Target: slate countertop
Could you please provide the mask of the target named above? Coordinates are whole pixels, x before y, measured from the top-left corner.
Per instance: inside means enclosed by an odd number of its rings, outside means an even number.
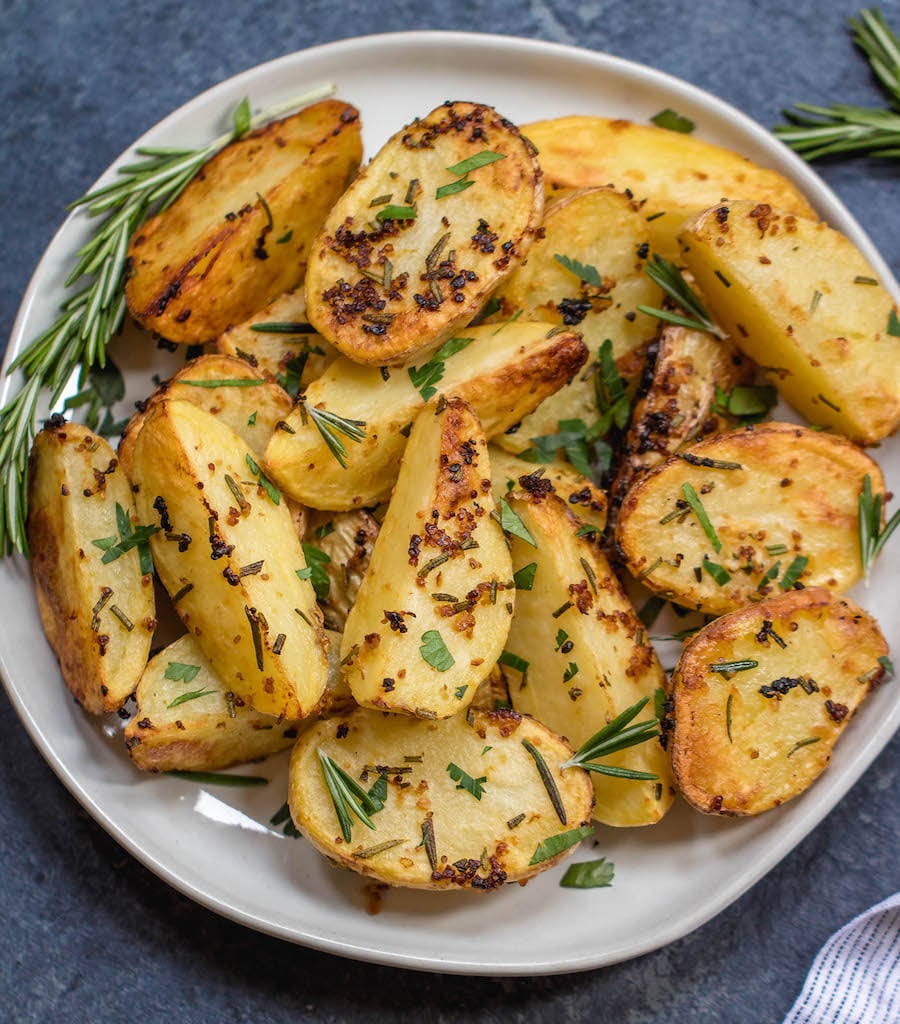
[[[457,979],[360,964],[295,947],[227,922],[176,893],[130,857],[79,807],[45,764],[0,691],[0,861],[3,877],[0,917],[0,1017],[14,1021],[65,1024],[138,1018],[176,1022],[348,1022],[614,1020],[627,1024],[695,1020],[710,1023],[780,1021],[798,993],[810,962],[826,937],[851,917],[900,887],[900,739],[896,737],[850,794],[807,839],[746,895],[707,925],[673,945],[628,963],[584,974],[534,979]],[[523,1],[445,5],[429,0],[396,0],[388,9],[352,0],[313,0],[301,5],[219,0],[215,10],[163,0],[85,2],[4,0],[0,38],[0,218],[5,258],[0,265],[0,336],[7,336],[31,272],[64,215],[64,202],[80,194],[133,139],[194,94],[240,71],[293,50],[353,35],[424,28],[482,30],[573,44],[647,63],[705,88],[768,126],[794,101],[883,104],[883,98],[843,29],[853,5],[821,0],[646,0],[642,4]],[[900,175],[898,165],[862,160],[821,165],[818,170],[859,220],[896,274],[900,271]],[[894,26],[900,25],[900,3],[890,0],[881,7]]]

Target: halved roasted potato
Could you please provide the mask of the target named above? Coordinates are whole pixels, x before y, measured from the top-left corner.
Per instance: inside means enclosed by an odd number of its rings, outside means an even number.
[[[510,557],[502,527],[495,519],[486,439],[473,410],[458,399],[428,404],[415,422],[404,455],[397,483],[356,599],[348,615],[341,643],[342,666],[354,697],[360,705],[431,718],[445,718],[467,707],[501,654],[508,633],[514,598]]]
[[[327,365],[337,354],[336,350],[307,323],[305,292],[301,286],[294,290],[286,292],[242,322],[226,329],[215,342],[219,352],[243,359],[256,369],[279,380],[295,375],[297,384],[302,388],[321,375]]]
[[[224,684],[258,712],[294,719],[312,713],[325,689],[327,670],[324,633],[303,553],[289,510],[272,484],[262,475],[248,447],[233,431],[208,413],[189,402],[161,402],[148,417],[136,440],[133,463],[136,503],[143,520],[161,528],[150,540],[156,569],[183,620]]]
[[[278,719],[255,711],[223,683],[193,637],[186,634],[159,652],[148,664],[139,682],[135,696],[137,709],[125,728],[125,744],[135,765],[144,771],[186,770],[213,771],[262,758],[292,745],[300,731],[313,721],[313,717],[300,720]],[[330,633],[328,684],[316,712],[316,717],[347,713],[356,705],[341,677],[338,662],[339,635]]]
[[[326,627],[342,632],[348,615],[355,601],[370,560],[380,528],[379,523],[367,509],[359,509],[354,511],[330,513],[314,512],[310,516],[303,547],[309,562],[318,561],[321,570],[313,579],[319,604],[323,611]]]
[[[373,366],[398,364],[448,338],[472,319],[495,286],[526,255],[544,209],[539,170],[533,148],[514,126],[489,106],[449,101],[392,136],[335,205],[312,246],[306,285],[309,318],[327,340],[352,360]]]
[[[525,539],[521,530],[512,539],[513,567],[518,588],[515,613],[501,664],[508,679],[511,700],[516,710],[530,714],[579,746],[618,715],[644,697],[653,704],[657,689],[665,687],[665,675],[641,623],[620,584],[597,545],[578,533],[583,526],[562,500],[539,478],[522,478],[523,487],[508,502],[534,543]],[[595,804],[595,819],[612,826],[636,826],[656,823],[672,804],[674,789],[667,756],[655,739],[610,756],[605,763],[657,775],[655,781],[641,781],[594,774]]]
[[[570,464],[556,460],[551,463],[535,463],[524,460],[492,444],[488,448],[495,501],[508,496],[511,491],[520,489],[520,478],[537,473],[542,479],[549,482],[556,493],[586,526],[595,527],[597,535],[602,535],[606,527],[607,509],[607,495],[589,479],[576,471]]]
[[[852,601],[836,598],[821,588],[786,593],[721,617],[700,631],[685,646],[672,679],[673,709],[666,720],[674,770],[681,791],[691,805],[704,812],[733,815],[756,814],[785,802],[805,790],[827,766],[835,742],[866,695],[885,677],[888,647],[875,620]]]
[[[624,442],[616,452],[617,465],[611,488],[611,505],[616,511],[630,486],[640,474],[659,465],[683,446],[729,429],[734,423],[717,404],[717,394],[730,395],[735,387],[750,385],[753,378],[753,366],[728,339],[719,340],[710,333],[668,323],[661,332],[655,355],[651,355],[652,373],[645,389],[633,406],[630,424]]]
[[[735,342],[763,368],[784,398],[813,424],[831,427],[861,444],[872,444],[892,433],[900,423],[900,344],[891,331],[891,317],[896,317],[898,308],[860,251],[843,235],[822,222],[779,210],[776,204],[745,202],[711,207],[686,225],[680,235],[682,257],[694,275],[716,320],[733,335]]]
[[[159,403],[175,400],[190,402],[217,418],[242,438],[254,454],[256,459],[260,459],[277,424],[290,414],[293,403],[284,389],[240,358],[219,354],[206,354],[189,362],[169,380],[162,383],[141,406],[128,423],[118,447],[118,459],[126,473],[131,477],[133,455],[136,439],[147,417]]]
[[[619,119],[577,115],[530,123],[521,130],[538,147],[545,188],[550,193],[560,188],[610,185],[621,191],[630,190],[638,201],[643,201],[642,212],[649,229],[652,249],[672,259],[678,254],[677,234],[685,219],[723,199],[756,199],[804,216],[815,216],[805,197],[780,173],[760,166],[735,153],[688,134]]]
[[[440,721],[423,721],[361,709],[349,715],[316,724],[299,738],[291,758],[288,801],[294,822],[316,848],[338,864],[391,885],[426,889],[492,891],[509,882],[522,882],[560,862],[589,831],[593,793],[587,774],[579,768],[560,769],[572,752],[568,743],[543,725],[509,710],[475,711]],[[357,817],[339,818],[331,780],[342,775],[365,792],[385,776],[386,795],[376,801],[384,806],[370,814],[371,830]],[[559,797],[552,801],[536,760],[544,763]]]
[[[626,196],[606,187],[577,192],[555,203],[545,216],[542,236],[533,245],[526,263],[512,273],[496,293],[507,317],[523,309],[525,317],[577,329],[594,357],[605,339],[610,339],[620,373],[627,378],[639,377],[644,360],[627,359],[656,335],[656,320],[636,308],[640,305],[659,306],[663,293],[643,271],[650,253],[648,224],[638,204]],[[498,438],[499,445],[517,453],[530,447],[532,437],[556,434],[560,421],[579,419],[591,426],[601,413],[597,406],[593,362],[583,373],[575,377],[570,384],[543,401],[536,411],[524,419],[517,432]]]
[[[858,500],[868,474],[874,494],[885,494],[882,474],[876,463],[847,439],[788,424],[772,422],[724,434],[689,447],[640,479],[629,491],[621,507],[616,532],[617,544],[630,572],[646,586],[685,607],[718,615],[795,585],[822,586],[841,594],[861,578],[858,525]]]
[[[54,416],[35,438],[29,462],[27,535],[38,606],[47,639],[58,659],[63,678],[77,701],[94,714],[118,709],[135,688],[146,663],[156,623],[151,563],[138,523],[129,482],[109,444],[86,427]]]
[[[485,325],[468,328],[426,361],[383,372],[339,357],[306,391],[305,403],[299,406],[275,432],[264,456],[268,471],[283,491],[312,508],[342,510],[373,505],[387,498],[395,481],[410,428],[429,396],[458,397],[472,406],[489,438],[511,427],[548,395],[570,380],[587,359],[587,350],[577,333],[549,328],[547,324],[517,322],[504,325]],[[345,448],[344,467],[335,457],[307,410],[311,408],[364,424],[365,436],[358,444],[334,434]]]
[[[303,279],[311,242],[327,213],[358,169],[362,153],[358,111],[340,100],[326,100],[247,134],[210,159],[172,205],[140,226],[129,246],[126,298],[130,312],[141,325],[174,342],[195,343],[212,341],[231,324],[239,323],[286,290],[297,286]]]

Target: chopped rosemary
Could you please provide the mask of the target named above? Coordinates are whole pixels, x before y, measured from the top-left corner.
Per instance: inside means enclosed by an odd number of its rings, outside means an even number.
[[[245,775],[174,769],[166,770],[165,774],[188,781],[204,784],[237,787],[254,787],[267,785],[269,780],[264,777]]]
[[[766,571],[762,577],[757,587],[757,591],[763,591],[771,581],[777,579],[780,571],[781,561],[779,560],[771,565]]]
[[[552,805],[562,825],[567,825],[567,815],[562,798],[555,780],[542,754],[528,739],[523,739],[522,745],[535,761],[537,769]]]
[[[456,663],[438,630],[427,630],[422,635],[419,651],[423,660],[438,671],[442,672],[447,671]]]
[[[400,839],[395,839],[386,841],[365,849],[353,852],[352,857],[359,859],[367,859],[402,844],[406,840]]]
[[[216,690],[211,689],[207,690],[197,690],[184,693],[176,697],[167,705],[167,709],[171,709],[184,703],[217,692]]]
[[[774,556],[787,554],[789,550],[786,544],[780,543],[781,544],[770,545],[766,546],[767,555]]]
[[[587,771],[622,778],[641,780],[657,780],[655,774],[609,765],[597,763],[597,759],[645,742],[659,735],[659,721],[656,717],[634,725],[629,725],[650,701],[646,696],[624,711],[582,744],[572,757],[561,765],[561,769],[579,767]]]
[[[187,386],[210,389],[214,389],[222,387],[254,387],[263,385],[267,382],[262,379],[232,378],[230,379],[225,378],[221,379],[201,380],[179,380],[178,383]]]
[[[560,882],[561,887],[581,889],[607,887],[611,886],[614,876],[614,864],[603,858],[592,861],[587,861],[571,864],[567,869]]]
[[[871,477],[867,473],[864,478],[863,487],[858,500],[858,517],[859,549],[864,581],[868,585],[870,575],[875,561],[891,536],[900,524],[900,510],[898,508],[882,528],[884,494],[873,495]]]
[[[465,190],[475,184],[474,180],[467,178],[461,178],[457,180],[438,187],[435,192],[435,199],[438,200]]]
[[[798,750],[802,748],[816,743],[820,741],[821,737],[809,737],[809,738],[799,741],[793,745],[786,755],[789,758]]]
[[[808,557],[797,555],[785,571],[781,579],[778,584],[781,590],[785,591],[789,590],[793,587],[805,569],[809,561]]]
[[[397,205],[387,205],[376,214],[377,219],[382,222],[390,220],[411,220],[416,218],[417,212],[413,206]]]
[[[438,862],[433,822],[430,812],[422,824],[422,842],[420,845],[424,846],[431,870],[436,871],[438,867]]]
[[[262,672],[264,668],[262,635],[260,627],[259,614],[256,609],[245,605],[244,610],[250,626],[257,668]]]
[[[723,566],[710,560],[705,554],[704,556],[702,567],[713,579],[719,586],[724,586],[730,581],[731,575]]]
[[[112,604],[110,607],[110,611],[120,622],[127,631],[131,632],[134,628],[134,624],[124,611],[117,604]]]
[[[555,857],[594,833],[594,827],[589,825],[567,831],[547,838],[539,842],[529,862],[531,866]]]
[[[250,326],[250,330],[260,333],[286,334],[290,335],[303,334],[313,334],[317,333],[314,327],[310,323],[293,321],[283,322],[270,321],[257,323]]]
[[[580,263],[577,259],[557,253],[552,258],[583,283],[592,285],[598,288],[602,288],[603,284],[602,276],[594,265]]]
[[[526,813],[521,813],[506,821],[506,825],[510,830],[514,829],[524,821],[526,817]]]
[[[681,308],[689,315],[685,316],[666,310],[642,305],[636,306],[639,311],[663,321],[710,333],[720,340],[724,340],[728,335],[711,318],[697,295],[684,279],[681,272],[677,266],[654,252],[653,262],[646,265],[643,271]]]
[[[696,516],[705,534],[712,544],[717,554],[721,551],[722,544],[696,491],[691,484],[686,482],[682,486],[682,494]]]
[[[758,667],[759,662],[752,659],[740,659],[742,660],[726,661],[719,660],[708,665],[710,671],[728,677],[738,672],[749,670]]]
[[[347,468],[347,449],[338,435],[345,437],[349,440],[358,443],[366,439],[365,421],[354,420],[342,417],[335,413],[323,409],[319,409],[304,401],[299,402],[304,425],[308,416],[312,421],[332,455],[343,469]]]
[[[454,763],[452,762],[448,764],[446,769],[453,781],[457,783],[456,789],[465,791],[469,793],[476,799],[480,801],[484,791],[484,784],[488,781],[486,776],[474,778]]]
[[[383,808],[383,802],[370,794],[351,776],[319,748],[317,752],[320,760],[324,781],[332,801],[344,841],[348,843],[352,840],[353,815],[371,830],[376,828],[370,816]]]
[[[487,150],[483,150],[471,156],[456,164],[446,168],[447,171],[455,177],[460,177],[466,175],[472,171],[488,165],[497,161],[505,159],[506,155]]]
[[[726,730],[729,743],[733,745],[732,732],[733,693],[729,693],[726,703]]]
[[[176,662],[169,662],[164,673],[164,678],[170,680],[179,682],[190,683],[197,675],[200,671],[200,666]]]
[[[258,479],[259,486],[264,490],[274,505],[280,505],[281,498],[280,493],[275,486],[262,471],[251,455],[248,452],[245,456],[246,462],[250,470]]]

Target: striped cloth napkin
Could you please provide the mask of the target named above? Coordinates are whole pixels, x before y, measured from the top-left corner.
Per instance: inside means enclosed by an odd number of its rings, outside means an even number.
[[[785,1019],[784,1024],[898,1024],[900,1020],[900,891],[860,915],[832,936],[818,954],[807,977],[803,990]]]

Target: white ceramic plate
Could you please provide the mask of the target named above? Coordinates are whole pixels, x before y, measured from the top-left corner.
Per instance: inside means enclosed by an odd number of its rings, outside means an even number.
[[[474,974],[540,974],[593,968],[642,954],[688,933],[728,905],[770,869],[825,816],[878,754],[900,722],[895,683],[875,693],[843,738],[826,775],[799,799],[758,819],[731,821],[705,818],[679,805],[652,830],[597,829],[596,850],[616,863],[615,887],[589,891],[560,889],[558,871],[493,895],[389,892],[378,916],[368,916],[362,878],[333,869],[304,842],[285,837],[267,824],[285,796],[285,758],[273,759],[261,768],[273,781],[262,790],[206,788],[171,778],[140,776],[122,749],[118,724],[93,722],[73,704],[42,634],[27,565],[20,558],[0,562],[0,668],[17,712],[47,761],[90,814],[143,863],[191,898],[236,921],[297,943],[356,958],[415,968]],[[198,146],[221,131],[237,103],[248,94],[254,109],[273,106],[320,82],[335,82],[340,96],[361,109],[368,155],[401,125],[448,98],[488,102],[517,123],[577,112],[644,120],[668,105],[695,120],[699,135],[780,170],[795,181],[825,218],[856,241],[889,287],[898,290],[889,271],[853,218],[813,173],[755,123],[718,100],[665,74],[604,55],[532,41],[454,33],[410,33],[349,40],[291,55],[241,74],[198,97],[144,135],[141,144]],[[86,233],[85,219],[69,218],[49,247],[28,289],[11,338],[12,355],[54,319],[66,268]],[[900,544],[880,561],[870,589],[853,595],[878,616],[896,650],[900,650],[900,589],[889,582],[900,569]],[[168,356],[144,345],[128,355],[127,370],[132,399],[147,394],[152,372],[168,373]],[[878,452],[895,489],[900,489],[900,446],[894,441]]]

